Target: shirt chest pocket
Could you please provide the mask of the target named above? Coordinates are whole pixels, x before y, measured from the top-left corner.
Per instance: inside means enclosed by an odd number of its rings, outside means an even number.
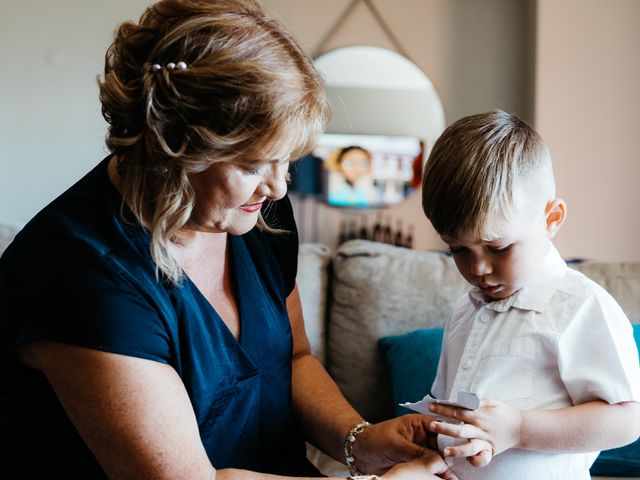
[[[534,336],[518,336],[513,338],[499,340],[484,348],[480,356],[477,368],[471,386],[471,391],[483,398],[499,400],[517,406],[518,401],[532,397],[534,392],[534,373],[536,353],[536,341]]]

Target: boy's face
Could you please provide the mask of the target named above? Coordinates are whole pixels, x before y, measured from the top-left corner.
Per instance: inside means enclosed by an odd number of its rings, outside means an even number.
[[[484,294],[495,300],[507,298],[536,277],[551,243],[550,241],[564,219],[564,203],[560,199],[562,210],[559,217],[554,216],[552,205],[557,199],[548,204],[542,212],[517,212],[508,220],[496,221],[492,230],[498,233],[499,237],[491,242],[478,239],[441,236],[443,240],[449,246],[457,267],[464,278],[471,284],[481,289]]]

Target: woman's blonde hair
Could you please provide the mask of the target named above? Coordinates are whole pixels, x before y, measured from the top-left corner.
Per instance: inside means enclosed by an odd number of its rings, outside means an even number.
[[[163,0],[147,8],[138,23],[126,22],[118,27],[106,55],[104,77],[98,81],[103,116],[110,125],[105,144],[119,158],[118,171],[123,178],[122,192],[124,200],[139,221],[150,232],[152,257],[159,272],[170,281],[177,282],[182,274],[177,262],[169,253],[168,247],[191,216],[195,198],[188,176],[203,171],[216,162],[224,161],[250,166],[258,164],[280,142],[287,141],[291,146],[290,159],[300,158],[312,149],[316,134],[322,131],[328,118],[329,110],[322,78],[290,34],[276,21],[267,17],[256,0]],[[260,217],[259,226],[269,229]]]
[[[423,179],[422,204],[425,213],[439,234],[451,237],[464,236],[489,241],[498,235],[491,229],[493,219],[507,219],[512,212],[534,197],[551,200],[555,194],[555,185],[549,152],[540,135],[530,126],[515,115],[498,110],[464,117],[449,126],[437,140],[426,163]]]

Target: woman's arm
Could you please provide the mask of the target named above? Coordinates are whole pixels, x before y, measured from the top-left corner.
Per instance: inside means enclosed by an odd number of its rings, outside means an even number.
[[[288,298],[287,304],[293,335],[293,369],[292,378],[293,404],[304,430],[305,436],[309,441],[340,462],[345,463],[344,446],[345,438],[350,429],[362,421],[362,417],[351,407],[321,364],[311,355],[309,343],[306,336],[299,294],[296,286]],[[356,467],[363,472],[380,474],[396,464],[420,457],[430,452],[422,444],[426,443],[429,432],[430,417],[416,414],[404,416],[368,427],[358,436],[354,444],[354,455],[356,459]]]
[[[27,364],[42,371],[51,385],[70,419],[110,479],[211,479],[214,475],[214,471],[201,442],[195,417],[189,398],[181,380],[171,366],[154,361],[52,342],[35,342],[22,348],[23,358]]]
[[[183,383],[173,368],[158,362],[52,342],[34,342],[23,347],[21,354],[26,364],[43,372],[52,386],[66,412],[109,478],[117,479],[190,480],[211,480],[217,477],[224,480],[283,480],[291,478],[235,469],[215,470],[209,460],[200,439],[196,419]],[[446,472],[446,464],[439,458],[429,457],[396,467],[392,480],[437,478],[428,474]]]
[[[293,343],[292,385],[294,407],[304,429],[305,438],[337,460],[344,462],[343,442],[350,428],[364,420],[348,403],[326,371],[316,358],[311,355],[310,346],[305,330],[299,293],[296,286],[287,299],[287,305],[292,331]]]
[[[170,479],[209,480],[218,476],[223,479],[245,480],[273,479],[273,475],[233,469],[214,470],[202,444],[195,415],[189,397],[177,372],[170,366],[159,362],[48,341],[40,341],[25,345],[21,350],[21,357],[26,364],[42,371],[51,385],[70,419],[110,479]],[[308,432],[315,432],[314,439],[339,458],[346,431],[361,419],[347,403],[321,366],[311,357],[300,314],[292,323],[294,327],[294,402],[302,416]],[[438,457],[429,456],[397,467],[388,473],[391,479],[429,478],[429,473],[446,473],[446,464]],[[299,299],[296,289],[295,298],[299,309]]]

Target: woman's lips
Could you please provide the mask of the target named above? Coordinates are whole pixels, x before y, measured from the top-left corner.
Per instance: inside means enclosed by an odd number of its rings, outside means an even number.
[[[240,206],[239,208],[244,211],[249,213],[253,213],[260,210],[262,206],[263,202],[259,202],[257,203],[249,204]]]

